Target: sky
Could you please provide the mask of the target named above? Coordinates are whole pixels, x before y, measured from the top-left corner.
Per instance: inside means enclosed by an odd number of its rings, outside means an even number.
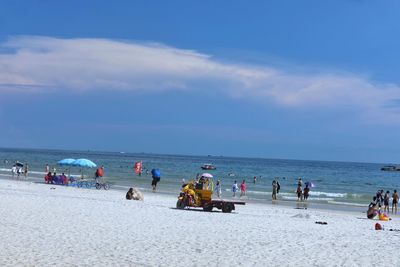
[[[392,163],[400,163],[400,52],[400,1],[352,0],[320,1],[114,1],[34,1],[2,0],[0,4],[0,147],[43,148],[205,155]]]

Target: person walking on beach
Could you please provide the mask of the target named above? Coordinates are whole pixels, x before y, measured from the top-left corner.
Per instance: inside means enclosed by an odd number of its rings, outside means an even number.
[[[220,198],[221,198],[222,190],[220,180],[217,180],[215,191],[217,192],[217,197]]]
[[[50,168],[48,164],[46,164],[45,169],[45,173],[49,173],[50,172]]]
[[[257,178],[255,175],[253,178],[253,183],[256,184]]]
[[[398,190],[394,190],[394,193],[392,195],[393,200],[392,205],[392,213],[397,214],[397,209],[399,198],[397,191]]]
[[[246,182],[247,181],[243,180],[240,187],[241,191],[240,197],[242,196],[246,196],[246,192],[247,188]]]
[[[152,184],[151,182],[153,192],[156,192],[157,183],[160,181],[161,177],[161,173],[159,169],[153,169],[151,170],[152,178]]]
[[[277,191],[278,185],[277,187],[277,182],[274,180],[272,183],[272,198],[273,202],[275,200],[277,200]]]
[[[237,196],[236,195],[237,190],[238,192],[238,187],[237,182],[235,179],[233,186],[232,187],[233,197]]]
[[[278,195],[281,188],[279,181],[277,181],[277,193]]]

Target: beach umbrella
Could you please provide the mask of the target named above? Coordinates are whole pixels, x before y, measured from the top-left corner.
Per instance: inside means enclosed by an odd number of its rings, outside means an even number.
[[[74,166],[86,168],[94,168],[98,166],[95,163],[88,159],[85,159],[81,158],[83,159],[78,159],[71,163],[72,166]],[[83,170],[81,169],[82,178],[84,177]]]
[[[76,160],[71,158],[65,158],[67,159],[63,159],[57,162],[58,165],[63,166],[72,166],[72,163]],[[70,168],[66,169],[68,170],[68,177],[70,177]]]
[[[88,159],[78,159],[74,161],[70,164],[73,166],[83,167],[94,168],[98,166],[95,163]]]
[[[57,162],[58,165],[65,166],[71,166],[72,164],[75,160],[76,159],[69,158],[65,158],[67,159],[63,159]]]
[[[201,177],[209,178],[213,178],[213,175],[209,173],[204,173],[200,175],[202,176]]]

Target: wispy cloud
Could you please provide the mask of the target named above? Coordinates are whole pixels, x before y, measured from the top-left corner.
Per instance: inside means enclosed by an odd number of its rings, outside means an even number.
[[[194,90],[205,87],[211,90],[218,90],[232,97],[251,97],[255,99],[290,107],[309,107],[350,108],[374,116],[378,119],[382,117],[397,117],[397,105],[392,105],[400,100],[400,87],[393,84],[376,83],[356,74],[323,72],[315,73],[295,73],[269,66],[227,63],[196,51],[179,49],[156,43],[129,42],[103,39],[62,39],[49,37],[23,36],[11,38],[0,45],[0,74],[0,92],[27,91],[36,92],[65,90],[78,91],[101,90],[118,90],[152,92],[171,90]]]

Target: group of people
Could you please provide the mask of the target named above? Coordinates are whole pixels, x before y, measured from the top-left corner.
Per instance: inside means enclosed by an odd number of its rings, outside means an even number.
[[[50,184],[68,185],[70,181],[67,176],[63,173],[59,176],[54,172],[55,173],[49,172],[44,176],[45,183]]]
[[[378,215],[382,213],[389,213],[390,211],[390,200],[392,200],[392,209],[391,209],[393,214],[397,214],[397,209],[399,200],[399,196],[396,189],[390,197],[390,191],[386,191],[384,194],[384,190],[378,190],[373,198],[373,201],[369,204],[367,212],[367,218],[372,219],[373,219]],[[383,210],[382,212],[382,208],[383,206]]]
[[[23,164],[16,162],[11,169],[12,178],[18,177],[17,178],[19,179],[21,175],[24,175],[25,178],[27,178],[28,174],[29,167],[27,163]]]
[[[299,178],[298,181],[296,191],[297,197],[297,201],[307,201],[309,196],[310,191],[310,187],[311,187],[310,183],[306,182],[303,190],[303,183],[302,178]]]
[[[240,186],[240,197],[245,196],[246,196],[247,189],[247,185],[245,180],[243,180]],[[235,180],[232,186],[233,197],[235,197],[237,192],[239,192],[239,187],[236,180]]]

